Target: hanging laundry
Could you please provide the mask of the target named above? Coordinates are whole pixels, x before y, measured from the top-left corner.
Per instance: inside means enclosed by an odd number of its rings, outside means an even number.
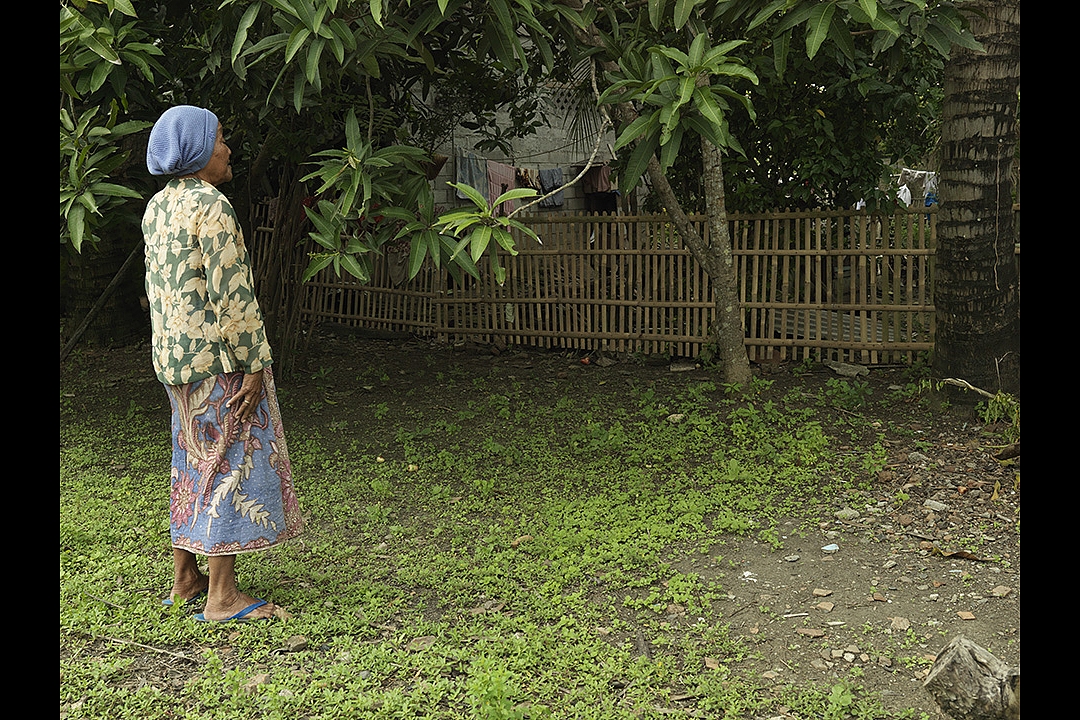
[[[897,195],[898,201],[902,203],[905,207],[910,206],[912,199],[911,192],[907,185],[905,184],[900,186]]]
[[[468,185],[480,192],[484,199],[490,201],[489,194],[489,186],[486,160],[478,157],[471,153],[462,152],[457,156],[456,171],[456,183]],[[466,200],[468,196],[456,189],[456,198]]]
[[[583,179],[583,191],[587,194],[601,192],[610,192],[612,188],[610,177],[611,173],[611,169],[608,165],[590,167]]]
[[[538,172],[541,193],[546,195],[557,188],[561,188],[563,184],[563,172],[561,168],[542,169]],[[546,198],[539,203],[540,207],[561,207],[564,203],[564,190],[560,190],[550,197]]]
[[[488,160],[487,165],[487,178],[489,186],[489,202],[493,202],[500,195],[516,187],[516,175],[514,166]],[[516,208],[516,201],[510,200],[501,204],[496,210],[496,214],[507,216]]]

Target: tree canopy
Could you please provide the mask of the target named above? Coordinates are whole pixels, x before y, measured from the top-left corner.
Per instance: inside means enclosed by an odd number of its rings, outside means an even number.
[[[731,262],[726,237],[725,179],[737,206],[749,208],[785,205],[845,204],[874,194],[885,160],[908,158],[925,150],[938,73],[952,46],[977,48],[955,3],[942,0],[448,0],[239,0],[192,4],[171,0],[61,0],[61,242],[77,250],[119,214],[109,213],[149,187],[134,158],[132,138],[169,105],[183,102],[212,107],[231,133],[230,142],[247,161],[247,194],[272,187],[271,163],[309,164],[304,179],[317,182],[318,202],[307,209],[323,251],[312,257],[308,272],[330,265],[366,279],[369,254],[393,239],[412,243],[411,271],[428,258],[474,274],[484,254],[501,281],[498,251],[514,252],[507,223],[492,212],[493,204],[437,218],[424,161],[453,128],[462,124],[480,132],[487,147],[502,147],[544,123],[538,98],[546,83],[580,81],[589,85],[594,106],[612,115],[619,131],[619,184],[627,191],[647,176],[664,209],[672,213],[688,247],[722,285]],[[742,347],[737,304],[727,297],[720,323],[736,355]],[[704,206],[711,219],[713,242],[707,246],[683,219]],[[744,352],[740,369],[724,361],[736,380],[746,377]],[[511,122],[501,125],[493,120],[497,109],[507,110]],[[373,215],[394,220],[373,228]]]

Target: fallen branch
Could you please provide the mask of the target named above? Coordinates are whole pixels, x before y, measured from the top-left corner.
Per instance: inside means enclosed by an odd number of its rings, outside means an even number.
[[[995,395],[972,385],[968,381],[956,378],[946,378],[941,381],[944,384],[956,386],[964,389],[973,391],[989,399],[993,399]]]
[[[102,639],[121,644],[132,645],[144,649],[159,653],[168,655],[173,657],[191,662],[200,662],[197,659],[181,654],[146,645],[132,641],[107,636],[103,636]]]

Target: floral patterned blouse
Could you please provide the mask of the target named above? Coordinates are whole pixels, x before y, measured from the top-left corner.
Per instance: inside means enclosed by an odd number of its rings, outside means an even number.
[[[186,384],[225,372],[239,371],[252,374],[270,365],[272,361],[241,230],[234,211],[226,197],[212,185],[196,178],[173,179],[149,201],[141,223],[145,240],[146,284],[153,330],[153,364],[158,377],[166,386]]]

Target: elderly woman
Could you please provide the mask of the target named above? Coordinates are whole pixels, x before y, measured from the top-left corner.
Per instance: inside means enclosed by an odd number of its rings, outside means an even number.
[[[242,592],[236,584],[235,555],[266,549],[298,535],[302,526],[270,367],[272,359],[255,295],[247,253],[234,209],[217,187],[232,179],[229,150],[216,116],[207,109],[181,105],[167,110],[152,128],[147,153],[149,172],[173,177],[148,203],[142,224],[146,247],[146,285],[152,317],[154,367],[171,400],[173,451],[170,512],[174,565],[173,585],[165,605],[206,598],[204,610],[195,619],[210,622],[248,621],[272,618],[276,606]],[[200,569],[196,555],[208,556],[208,577]]]

